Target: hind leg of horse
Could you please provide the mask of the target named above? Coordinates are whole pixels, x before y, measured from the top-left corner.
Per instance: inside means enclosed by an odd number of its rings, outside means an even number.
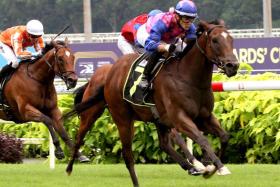
[[[178,153],[174,150],[171,144],[170,131],[169,127],[168,129],[164,124],[160,124],[158,123],[156,124],[159,140],[160,148],[165,152],[175,161],[185,170],[188,170],[190,175],[197,175],[202,174],[203,170],[202,172],[196,170],[191,164]]]
[[[134,187],[138,187],[139,185],[137,177],[134,166],[134,162],[132,150],[132,143],[134,135],[134,130],[133,121],[126,116],[120,116],[116,117],[112,112],[112,116],[118,128],[119,133],[122,145],[122,153],[126,166],[129,171]]]
[[[95,121],[101,116],[104,111],[104,105],[105,105],[102,101],[102,103],[100,103],[82,113],[81,114],[80,126],[78,132],[76,136],[76,140],[74,148],[72,151],[72,157],[68,164],[66,171],[68,174],[69,175],[71,174],[73,167],[74,162],[78,155],[80,147],[84,144],[84,141],[83,140],[86,134],[91,128]]]
[[[205,166],[192,155],[187,146],[184,139],[183,138],[174,127],[170,130],[170,134],[171,140],[181,148],[189,162],[191,162],[194,166],[196,170],[201,172],[205,171]]]
[[[55,123],[54,122],[54,127],[56,131],[62,139],[70,149],[72,151],[74,149],[74,145],[63,125],[63,121],[61,119],[62,115],[60,110],[57,107],[50,112],[50,116],[51,116]],[[77,154],[80,161],[81,162],[87,162],[90,160],[85,156],[83,156],[79,151]]]

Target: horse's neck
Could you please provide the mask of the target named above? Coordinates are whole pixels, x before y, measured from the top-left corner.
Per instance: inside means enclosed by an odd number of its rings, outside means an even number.
[[[33,77],[34,79],[44,83],[52,83],[54,79],[55,75],[55,74],[52,68],[53,66],[52,62],[53,64],[54,60],[55,62],[54,55],[50,54],[52,53],[52,50],[45,55],[33,64],[29,65],[28,70],[29,75]]]
[[[192,82],[190,83],[194,85],[196,85],[195,84],[200,87],[208,87],[211,85],[213,68],[213,64],[208,61],[206,57],[200,50],[196,44],[195,44],[191,50],[185,55],[179,64],[179,68],[178,68],[180,79],[184,79],[184,81]],[[200,44],[200,46],[203,50],[205,46],[202,45],[202,44]]]

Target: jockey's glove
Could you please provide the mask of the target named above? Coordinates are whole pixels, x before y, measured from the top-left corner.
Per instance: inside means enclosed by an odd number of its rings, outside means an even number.
[[[32,53],[32,57],[38,57],[42,55],[42,53],[43,52],[40,51]]]

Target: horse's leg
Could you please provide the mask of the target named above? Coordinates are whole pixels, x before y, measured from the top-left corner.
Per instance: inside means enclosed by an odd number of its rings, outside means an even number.
[[[68,174],[69,175],[71,174],[73,167],[74,162],[78,155],[80,147],[84,144],[84,141],[83,140],[86,134],[91,128],[94,123],[102,114],[104,112],[105,106],[104,102],[101,102],[88,109],[79,115],[81,116],[80,125],[78,132],[76,136],[76,140],[74,148],[72,151],[72,157],[68,164],[66,171]]]
[[[132,119],[130,119],[129,114],[129,112],[122,114],[126,114],[125,116],[117,115],[113,115],[115,114],[111,112],[113,118],[118,128],[119,133],[121,142],[122,144],[122,153],[126,166],[129,171],[134,187],[138,187],[139,185],[137,177],[134,166],[134,162],[132,148],[132,143],[134,135],[134,128]],[[119,111],[117,112],[121,112],[122,113],[123,112]]]
[[[164,124],[156,123],[157,130],[159,139],[160,148],[164,151],[175,161],[185,170],[188,170],[190,175],[199,175],[203,173],[203,172],[198,171],[185,159],[178,153],[174,150],[171,144],[170,137],[170,129],[165,126]]]
[[[201,172],[205,171],[205,166],[193,156],[187,147],[185,141],[175,128],[172,128],[170,132],[170,136],[172,141],[180,147],[184,153],[186,157],[194,166],[197,171]]]
[[[50,133],[54,144],[56,149],[55,152],[55,154],[56,158],[61,159],[65,158],[64,157],[64,155],[63,151],[60,146],[59,140],[56,135],[53,127],[54,121],[49,117],[42,113],[31,105],[27,105],[24,107],[19,107],[21,115],[22,113],[23,115],[25,120],[28,121],[40,122],[44,123],[47,127]]]
[[[183,111],[172,111],[175,113],[170,113],[174,115],[172,119],[178,130],[183,133],[190,138],[200,145],[201,149],[207,154],[215,166],[219,169],[223,168],[224,166],[221,161],[215,154],[210,145],[206,137],[205,138],[199,129],[198,129],[196,125],[192,120],[191,118],[186,115],[185,114]],[[205,173],[206,178],[207,177],[213,175],[215,170],[213,172],[209,172]]]
[[[72,152],[74,148],[74,145],[63,125],[63,121],[61,120],[62,116],[61,112],[57,107],[50,111],[50,115],[52,118],[54,122],[54,127],[56,131],[62,139],[70,149]],[[90,160],[85,156],[83,156],[79,151],[77,154],[80,162],[87,162]]]
[[[222,128],[219,122],[216,117],[212,114],[211,115],[209,118],[204,119],[204,118],[199,120],[198,125],[199,129],[203,131],[204,132],[212,134],[219,137],[221,142],[221,148],[218,153],[219,157],[222,158],[223,158],[225,152],[226,146],[227,148],[229,138],[229,134]],[[221,175],[225,175],[230,174],[230,171],[225,167],[223,168],[218,170],[218,174]],[[209,158],[206,158],[206,162],[208,159]]]

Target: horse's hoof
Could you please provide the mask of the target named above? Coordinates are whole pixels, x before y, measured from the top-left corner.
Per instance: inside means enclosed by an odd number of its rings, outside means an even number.
[[[63,152],[61,151],[55,151],[55,157],[60,160],[64,158],[65,158],[65,156]]]
[[[226,175],[230,175],[231,173],[227,167],[225,166],[223,166],[223,167],[217,170],[217,175],[223,176]]]
[[[81,155],[78,159],[80,163],[90,162],[90,159],[87,157],[83,155]]]
[[[196,170],[203,173],[206,171],[206,167],[200,162],[196,159],[195,158],[192,162],[193,165]]]
[[[207,171],[205,172],[211,173],[215,173],[216,172],[216,168],[212,163],[211,165],[207,165],[205,170]]]
[[[192,168],[188,170],[188,174],[194,176],[202,175],[204,173],[200,171],[198,171],[194,168]]]
[[[213,165],[207,165],[206,168],[205,173],[203,175],[204,178],[207,179],[213,176],[217,170],[217,168]]]

